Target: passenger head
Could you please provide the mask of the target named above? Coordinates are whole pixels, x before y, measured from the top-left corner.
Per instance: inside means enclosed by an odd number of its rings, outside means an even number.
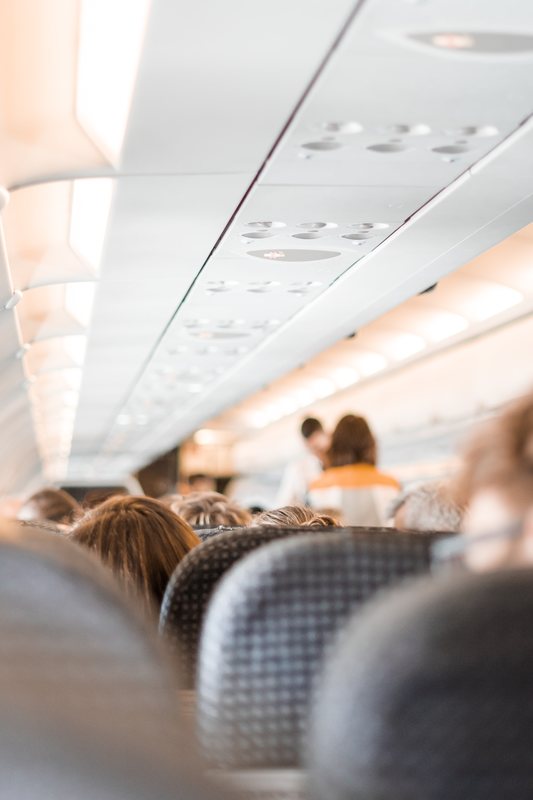
[[[396,528],[417,531],[440,531],[459,532],[462,520],[462,510],[456,503],[448,486],[440,483],[425,484],[410,491],[402,492],[393,503],[390,513]]]
[[[189,492],[216,492],[216,480],[211,476],[200,473],[189,475],[188,484]]]
[[[533,717],[530,699],[533,692],[533,638],[530,634],[533,609],[533,570],[511,570],[478,575],[460,574],[416,581],[369,604],[344,630],[325,670],[312,716],[309,755],[309,800],[449,800],[453,798],[522,800],[531,796],[533,779],[530,739]]]
[[[467,509],[463,528],[468,535],[485,534],[496,534],[490,540],[474,544],[466,549],[467,564],[473,569],[482,570],[505,566],[533,565],[533,392],[512,405],[501,415],[482,426],[473,437],[465,452],[463,466],[457,480],[457,498]]]
[[[301,506],[287,506],[264,512],[255,517],[252,526],[273,527],[335,527],[339,524],[334,517],[313,510],[307,507]]]
[[[346,415],[338,423],[333,433],[330,447],[326,455],[327,465],[331,467],[337,467],[354,464],[364,464],[375,465],[377,454],[376,442],[367,422],[364,417],[353,415]]]
[[[321,422],[315,418],[307,418],[302,422],[301,429],[301,434],[307,449],[318,458],[322,460],[329,446],[329,438],[324,430]]]
[[[118,497],[111,498],[88,512],[74,527],[70,535],[73,540],[95,552],[112,571],[129,593],[138,595],[149,611],[158,612],[167,583],[175,568],[190,550],[201,542],[189,525],[158,501],[145,497]]]
[[[79,505],[70,494],[63,490],[48,488],[36,492],[25,501],[18,511],[18,519],[31,522],[44,522],[48,521],[66,525],[72,523],[81,510]]]
[[[251,514],[232,502],[224,495],[214,492],[195,492],[173,502],[171,506],[172,510],[192,526],[214,527],[223,526],[234,527],[245,526],[251,522]]]

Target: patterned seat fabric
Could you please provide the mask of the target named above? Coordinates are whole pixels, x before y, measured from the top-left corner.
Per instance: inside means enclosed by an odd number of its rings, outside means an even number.
[[[533,760],[530,753],[533,730],[533,639],[531,620],[533,613],[533,569],[527,569],[481,575],[463,574],[440,576],[430,581],[421,580],[374,603],[347,627],[325,670],[314,705],[308,758],[311,800],[414,800],[447,800],[463,798],[474,800],[527,800],[533,796]]]
[[[411,576],[429,570],[430,548],[435,536],[431,534],[410,534],[391,531],[370,533],[345,529],[341,532],[320,533],[274,543],[249,556],[233,568],[220,585],[210,605],[204,625],[200,651],[198,683],[198,707],[200,735],[205,753],[216,765],[230,767],[291,767],[299,765],[313,683],[336,633],[354,610],[378,591]]]
[[[173,665],[154,631],[122,595],[109,574],[89,553],[58,535],[1,522],[0,530],[0,771],[2,775],[2,800],[88,800],[104,796],[108,800],[172,800],[178,796],[184,800],[214,797],[197,777],[189,737],[184,734],[176,706],[177,688]]]
[[[195,684],[198,647],[202,625],[209,600],[221,578],[239,559],[261,546],[288,536],[309,533],[309,529],[301,528],[289,529],[256,527],[245,529],[237,529],[230,532],[218,531],[189,553],[178,566],[170,580],[162,604],[160,622],[160,631],[175,648],[180,665],[180,681],[189,688]]]

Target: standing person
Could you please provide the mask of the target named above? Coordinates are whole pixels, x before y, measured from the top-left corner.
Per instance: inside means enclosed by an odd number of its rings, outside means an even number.
[[[276,500],[275,506],[302,505],[306,502],[310,485],[322,472],[325,454],[329,446],[329,437],[325,432],[322,424],[318,419],[309,417],[302,422],[300,430],[306,451],[298,458],[288,464],[284,472]]]
[[[401,488],[396,479],[379,471],[376,466],[377,456],[377,448],[376,441],[366,420],[362,416],[348,415],[339,421],[332,436],[330,447],[326,454],[326,470],[311,484],[309,494],[310,503],[314,508],[335,510],[340,516],[345,525],[379,526],[386,524],[390,503]]]

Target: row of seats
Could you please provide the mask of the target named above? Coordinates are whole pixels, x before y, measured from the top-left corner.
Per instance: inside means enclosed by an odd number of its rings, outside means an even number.
[[[533,795],[533,771],[529,751],[533,722],[533,647],[529,631],[533,601],[533,571],[528,569],[483,574],[428,575],[431,547],[440,535],[358,530],[307,532],[271,540],[231,565],[212,591],[200,637],[197,692],[200,739],[211,764],[233,775],[227,791],[220,773],[207,777],[179,707],[175,663],[147,621],[116,588],[107,572],[88,554],[62,538],[34,530],[14,528],[0,538],[0,716],[1,797],[10,800],[65,800],[104,797],[108,800],[223,800],[228,797],[304,797],[308,800],[447,800],[451,798],[525,800]],[[217,539],[227,548],[247,532],[224,533],[197,549],[211,547]],[[274,768],[300,766],[304,777],[287,772],[277,785]]]
[[[212,763],[225,768],[295,767],[301,765],[308,710],[314,683],[337,632],[350,615],[378,591],[429,570],[431,546],[439,534],[402,533],[389,529],[268,529],[253,529],[222,533],[192,550],[180,564],[167,587],[161,614],[161,631],[176,645],[181,658],[181,669],[192,685],[198,669],[198,717],[201,742]]]

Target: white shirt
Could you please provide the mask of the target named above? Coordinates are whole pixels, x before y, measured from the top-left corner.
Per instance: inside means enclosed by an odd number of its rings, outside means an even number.
[[[307,502],[308,489],[310,485],[322,472],[322,466],[320,461],[317,457],[310,453],[306,453],[297,459],[289,463],[285,468],[276,499],[276,507],[281,507],[289,505],[301,505]]]

